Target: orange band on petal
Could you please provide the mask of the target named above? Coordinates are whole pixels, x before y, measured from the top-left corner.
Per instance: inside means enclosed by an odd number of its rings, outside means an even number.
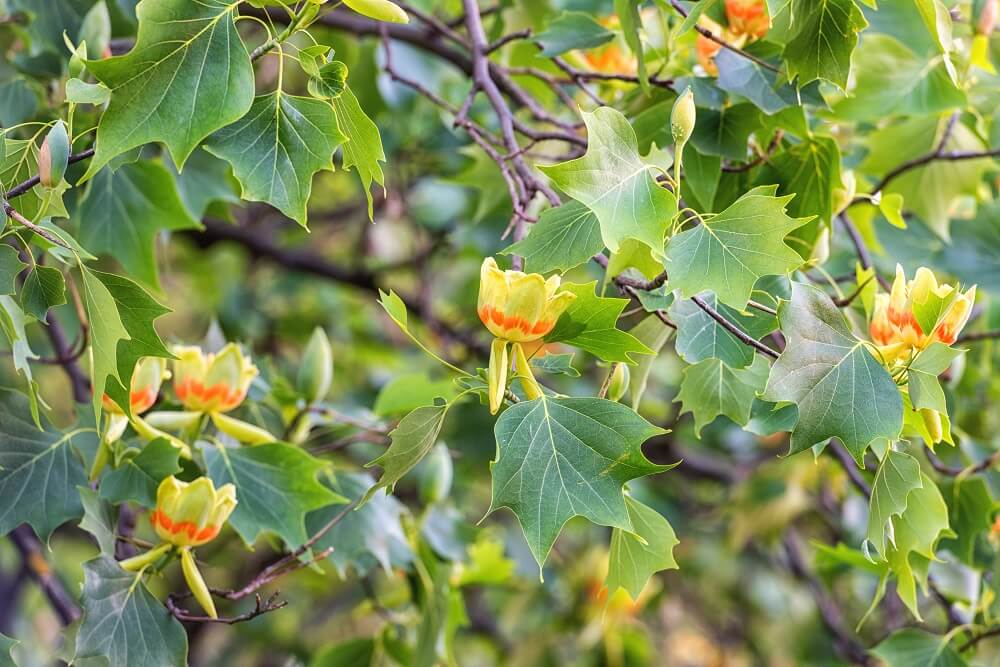
[[[220,526],[209,525],[199,529],[196,523],[188,521],[173,522],[164,512],[157,509],[150,515],[150,521],[153,526],[161,528],[172,535],[178,535],[185,532],[189,539],[195,542],[207,542],[217,536],[220,531]]]
[[[534,323],[517,316],[507,316],[500,310],[487,305],[478,311],[481,321],[488,326],[491,322],[507,331],[517,330],[526,335],[543,336],[553,329],[556,322],[541,320]]]

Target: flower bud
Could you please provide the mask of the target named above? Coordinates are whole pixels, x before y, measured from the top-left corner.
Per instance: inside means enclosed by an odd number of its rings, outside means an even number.
[[[559,276],[552,276],[547,280],[537,273],[528,274],[518,271],[501,271],[491,256],[484,261],[481,268],[481,279],[477,310],[481,320],[490,332],[499,339],[515,342],[531,342],[542,338],[552,330],[561,315],[576,297],[574,293],[567,291],[558,292],[561,281]]]
[[[931,439],[930,444],[939,443],[944,436],[942,419],[940,413],[930,408],[924,408],[919,410],[923,422]]]
[[[56,187],[61,183],[67,167],[70,153],[70,143],[65,124],[61,120],[57,120],[48,133],[41,146],[38,157],[38,167],[39,179],[42,186],[49,189]]]
[[[343,0],[344,4],[356,12],[373,19],[381,21],[404,24],[409,22],[409,18],[405,11],[389,0]]]
[[[258,373],[257,367],[253,365],[249,357],[244,356],[239,347],[232,343],[227,343],[218,354],[205,354],[200,348],[191,346],[177,346],[172,350],[178,358],[173,364],[175,393],[187,410],[198,412],[227,412],[239,406],[245,398],[250,385]]]
[[[181,551],[181,564],[184,577],[189,587],[195,598],[205,611],[208,616],[212,618],[217,618],[218,616],[211,594],[198,568],[190,548],[183,548]]]
[[[441,501],[449,495],[453,478],[453,466],[450,454],[447,447],[444,443],[438,443],[427,456],[420,471],[420,477],[418,483],[418,491],[421,502],[425,505],[429,505]]]
[[[628,388],[630,380],[630,370],[627,364],[623,363],[616,363],[612,371],[607,393],[607,398],[612,401],[617,402],[623,398]]]
[[[149,518],[157,534],[163,541],[182,547],[197,546],[208,542],[215,538],[237,505],[235,487],[231,484],[225,484],[217,490],[210,478],[202,477],[190,483],[182,482],[172,475],[163,480],[158,487],[156,507]]]
[[[672,136],[676,146],[681,147],[687,143],[694,129],[696,120],[696,111],[693,93],[689,87],[675,102],[673,106],[670,119]]]
[[[316,326],[304,351],[297,379],[297,386],[299,393],[303,395],[307,402],[311,404],[323,399],[329,391],[333,376],[333,359],[331,347],[325,332],[322,328]]]

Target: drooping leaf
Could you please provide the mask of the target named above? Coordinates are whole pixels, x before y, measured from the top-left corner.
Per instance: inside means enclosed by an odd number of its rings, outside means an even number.
[[[947,415],[947,405],[945,395],[938,378],[962,352],[941,343],[933,343],[918,354],[910,365],[907,375],[907,384],[912,404],[914,409],[928,408]]]
[[[381,455],[367,464],[367,466],[377,465],[383,468],[383,472],[377,484],[368,491],[365,500],[370,499],[381,487],[391,491],[396,483],[420,461],[435,446],[450,404],[421,406],[405,416],[390,434],[391,443],[388,449]]]
[[[649,166],[639,155],[635,132],[623,114],[608,107],[601,107],[593,112],[582,112],[588,131],[588,149],[585,156],[563,163],[539,168],[562,190],[592,210],[598,219],[604,244],[614,253],[624,239],[633,238],[645,243],[658,256],[662,254],[664,233],[667,225],[677,210],[677,200],[671,192],[657,184]]]
[[[119,374],[117,350],[120,342],[128,341],[130,337],[122,322],[116,302],[108,288],[99,278],[96,273],[85,266],[81,266],[83,300],[90,324],[92,400],[95,417],[99,414],[103,394],[110,378],[121,385],[125,384]]]
[[[179,450],[164,438],[158,438],[143,446],[138,453],[125,459],[119,467],[111,472],[102,479],[100,487],[100,497],[116,504],[128,501],[134,501],[147,508],[154,508],[156,504],[156,495],[159,484],[164,478],[182,470],[178,464]]]
[[[666,470],[669,466],[654,465],[642,454],[641,445],[649,438],[664,433],[624,405],[596,398],[542,398],[516,404],[501,415],[495,426],[498,454],[492,468],[492,501],[490,511],[505,507],[511,509],[519,519],[529,546],[539,565],[543,564],[563,525],[574,516],[583,516],[597,524],[634,530],[624,500],[622,486],[629,480]]]
[[[115,532],[115,525],[111,505],[100,498],[98,492],[88,487],[78,487],[84,511],[83,517],[79,523],[79,527],[92,535],[97,543],[102,555],[114,556],[116,543]]]
[[[35,265],[28,274],[23,284],[20,297],[22,306],[25,312],[40,321],[47,322],[50,308],[66,303],[65,286],[65,278],[58,268]]]
[[[792,12],[795,18],[792,23],[793,32],[788,39],[783,53],[788,79],[797,79],[800,86],[817,79],[829,81],[842,89],[846,88],[851,64],[851,55],[858,42],[858,33],[868,25],[864,15],[853,0],[794,0]]]
[[[127,667],[138,664],[184,667],[187,663],[187,635],[183,627],[141,581],[141,574],[123,570],[112,557],[102,556],[84,564],[85,581],[82,596],[83,618],[76,640],[76,659],[106,658],[111,667]]]
[[[750,366],[744,369],[728,367],[720,358],[708,358],[684,370],[679,392],[674,401],[682,403],[681,414],[692,412],[695,423],[695,431],[698,435],[702,428],[713,421],[720,415],[725,415],[740,426],[747,423],[755,396],[764,386],[767,380],[768,366],[766,359],[758,355]]]
[[[299,547],[307,540],[305,517],[311,511],[339,501],[339,497],[318,481],[317,476],[329,465],[309,455],[302,450],[282,443],[274,443],[242,448],[209,447],[204,452],[208,475],[217,487],[228,482],[235,485],[238,505],[228,521],[248,545],[252,545],[262,532],[270,531],[276,534],[292,549]]]
[[[773,365],[763,399],[774,402],[791,402],[798,406],[799,419],[792,433],[790,453],[796,453],[834,437],[839,438],[859,463],[869,444],[878,438],[897,439],[902,426],[902,401],[897,387],[888,373],[862,343],[854,337],[844,317],[827,295],[812,287],[793,282],[791,300],[779,306],[779,320],[786,342],[785,350]]]
[[[691,300],[676,300],[669,309],[670,318],[677,326],[676,352],[690,365],[712,358],[717,358],[730,367],[735,369],[747,367],[754,359],[754,350],[734,336]],[[777,328],[777,320],[773,315],[752,309],[742,312],[720,303],[712,292],[705,292],[698,296],[725,318],[755,339],[760,339]]]
[[[384,186],[385,180],[380,162],[385,162],[385,156],[381,139],[377,126],[364,112],[352,90],[348,87],[343,93],[332,102],[336,115],[337,125],[347,139],[342,148],[343,157],[342,166],[346,171],[354,167],[360,177],[367,198],[369,219],[373,219],[373,199],[371,193],[372,182]]]
[[[620,588],[624,588],[634,600],[638,598],[650,577],[659,571],[679,568],[673,554],[673,549],[679,542],[669,522],[655,510],[630,497],[626,497],[625,501],[634,532],[629,532],[619,528],[613,528],[609,552],[609,567],[606,582],[610,597]]]
[[[806,219],[793,219],[784,212],[792,196],[775,197],[776,186],[760,186],[749,191],[725,210],[690,229],[671,237],[667,245],[665,262],[671,286],[688,298],[708,289],[715,292],[720,302],[741,310],[745,308],[756,281],[762,276],[787,274],[802,265],[802,257],[785,243],[784,239],[790,232],[806,223]]]
[[[53,530],[65,522],[82,516],[83,509],[77,487],[88,485],[82,461],[73,448],[94,435],[91,429],[75,429],[62,433],[43,421],[41,429],[31,421],[31,412],[27,400],[15,392],[3,390],[0,394],[0,495],[5,500],[0,507],[0,535],[5,535],[22,523],[30,524],[42,540],[46,542]]]
[[[866,539],[884,559],[886,551],[886,543],[894,541],[890,522],[892,517],[901,515],[906,508],[909,493],[922,485],[919,462],[908,454],[890,449],[881,463],[876,474],[869,504],[869,513]]]
[[[950,635],[941,636],[916,628],[905,628],[895,632],[871,649],[871,653],[883,660],[888,667],[909,667],[917,665],[924,667],[964,667],[967,663],[962,657],[950,644]]]
[[[15,280],[20,272],[27,266],[20,258],[17,250],[13,247],[9,245],[0,245],[0,295],[10,295],[15,293]]]
[[[604,248],[600,226],[596,215],[587,207],[576,201],[570,201],[558,207],[548,209],[541,214],[537,223],[532,226],[528,236],[504,249],[501,254],[523,256],[526,260],[526,269],[538,273],[548,273],[556,270],[565,272],[587,261]]]
[[[313,176],[321,170],[333,170],[333,152],[346,139],[338,128],[337,117],[328,102],[310,98],[294,96],[278,92],[256,97],[247,115],[213,134],[205,144],[207,150],[230,163],[236,177],[242,184],[242,199],[269,203],[303,226],[307,224],[307,204],[311,193]]]
[[[325,479],[332,492],[344,498],[343,502],[330,504],[309,513],[306,518],[306,533],[313,535],[344,510],[344,502],[361,500],[371,489],[378,489],[363,506],[351,510],[317,542],[314,549],[319,550],[335,547],[328,559],[343,577],[351,568],[361,576],[377,565],[389,572],[391,568],[404,565],[412,561],[413,555],[401,523],[401,516],[406,509],[395,497],[387,494],[383,488],[378,488],[369,474],[339,472]]]
[[[557,56],[572,50],[584,50],[598,47],[606,43],[614,38],[614,34],[596,21],[589,15],[583,12],[571,11],[565,11],[548,23],[546,30],[533,37],[542,48],[540,55],[545,56]]]
[[[25,331],[26,319],[25,314],[12,296],[0,296],[0,328],[11,347],[11,355],[14,368],[26,381],[26,394],[29,399],[30,412],[36,425],[40,424],[39,405],[43,403],[39,394],[38,385],[34,378],[30,363],[31,359],[38,359],[38,355],[32,351]]]
[[[609,298],[597,296],[595,290],[596,282],[585,284],[563,283],[561,289],[577,294],[577,298],[572,301],[553,329],[545,338],[546,342],[560,342],[580,348],[606,361],[613,362],[637,363],[632,355],[652,354],[651,350],[630,334],[617,328],[616,323],[622,311],[628,303],[627,299]]]
[[[111,90],[111,98],[98,127],[95,149],[87,174],[91,178],[115,156],[152,141],[164,143],[180,169],[197,145],[213,132],[241,118],[250,109],[254,90],[253,71],[249,57],[237,31],[234,20],[239,4],[225,0],[159,0],[155,2],[142,2],[137,6],[138,30],[135,46],[125,55],[89,61],[87,66],[97,79]]]

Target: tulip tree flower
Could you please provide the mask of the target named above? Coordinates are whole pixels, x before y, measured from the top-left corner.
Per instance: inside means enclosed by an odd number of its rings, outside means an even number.
[[[217,618],[217,612],[209,590],[198,568],[191,550],[214,539],[237,505],[235,487],[231,484],[225,484],[217,489],[209,478],[201,477],[190,483],[183,482],[171,475],[163,480],[158,487],[156,507],[150,516],[150,522],[163,543],[144,553],[119,563],[125,570],[141,571],[168,556],[177,555],[181,560],[183,574],[188,585],[196,599],[210,617]]]
[[[171,350],[177,358],[173,363],[173,388],[178,400],[185,407],[184,411],[168,411],[152,413],[137,428],[144,437],[170,437],[161,429],[187,429],[199,427],[206,415],[219,430],[244,443],[257,444],[273,442],[277,439],[266,430],[224,414],[240,406],[245,399],[251,383],[258,374],[258,369],[236,344],[228,343],[217,353],[207,353],[197,346],[176,346]]]
[[[771,21],[765,0],[725,0],[725,10],[729,27],[732,32],[738,35],[745,35],[752,39],[760,39],[766,35],[771,26]]]
[[[482,322],[495,337],[492,347],[488,372],[490,409],[493,415],[499,410],[506,388],[507,372],[510,365],[509,344],[512,352],[515,371],[529,399],[541,397],[541,390],[534,378],[522,345],[539,340],[549,333],[575,296],[572,292],[558,290],[562,281],[559,276],[552,276],[547,280],[540,274],[499,269],[493,258],[485,258],[481,268],[481,280],[478,301],[478,313]]]

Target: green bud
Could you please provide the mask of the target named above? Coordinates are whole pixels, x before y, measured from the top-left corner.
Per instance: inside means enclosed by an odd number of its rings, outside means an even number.
[[[41,146],[38,159],[38,170],[41,185],[46,188],[56,187],[62,180],[68,165],[68,160],[70,152],[70,144],[65,124],[60,119],[51,128]]]
[[[406,13],[398,6],[388,0],[344,0],[344,4],[356,12],[363,15],[376,20],[397,23],[408,23],[409,19]]]
[[[684,146],[689,139],[695,126],[696,118],[696,110],[692,91],[688,88],[676,101],[672,109],[670,120],[672,136],[676,146]]]
[[[617,402],[623,398],[628,388],[630,380],[630,371],[628,365],[624,363],[617,363],[613,368],[607,394],[608,399]]]
[[[302,362],[297,376],[297,388],[310,404],[324,398],[328,392],[333,379],[333,361],[332,350],[328,339],[323,329],[316,327],[313,332],[303,354]]]
[[[438,443],[427,456],[422,466],[418,483],[418,491],[421,502],[426,506],[442,500],[449,495],[453,477],[453,466],[450,454],[447,447],[444,443]]]

